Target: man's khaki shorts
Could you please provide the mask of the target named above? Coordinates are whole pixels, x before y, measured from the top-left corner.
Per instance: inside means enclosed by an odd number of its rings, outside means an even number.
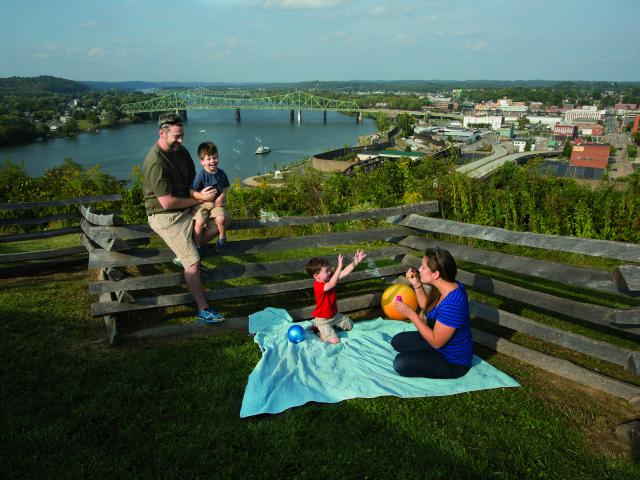
[[[349,331],[354,327],[351,318],[338,312],[334,317],[329,319],[321,318],[314,318],[313,321],[319,332],[320,340],[325,341],[337,336],[334,326],[341,330]]]
[[[157,214],[148,217],[148,222],[151,227],[162,239],[182,263],[185,268],[189,267],[200,261],[200,257],[197,248],[193,239],[193,217],[190,208],[183,210]]]
[[[200,219],[204,219],[208,222],[209,219],[214,219],[220,216],[226,216],[226,213],[223,207],[216,207],[213,202],[203,202],[203,203],[192,208],[195,212],[193,218],[197,221]]]

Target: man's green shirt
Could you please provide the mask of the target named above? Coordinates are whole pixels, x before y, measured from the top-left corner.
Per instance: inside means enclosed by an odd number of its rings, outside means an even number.
[[[190,198],[190,193],[195,175],[195,167],[192,159],[187,149],[181,146],[179,150],[172,152],[164,152],[156,143],[150,150],[145,158],[143,166],[143,191],[146,211],[148,215],[167,212],[160,204],[156,198],[170,194],[176,197]]]

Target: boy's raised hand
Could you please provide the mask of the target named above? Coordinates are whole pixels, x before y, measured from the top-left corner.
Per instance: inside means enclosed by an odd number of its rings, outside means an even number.
[[[343,256],[344,255],[340,254],[338,256],[338,268],[341,269],[342,269],[343,263]]]
[[[361,249],[360,249],[356,251],[354,259],[354,266],[356,266],[366,257],[366,253]]]

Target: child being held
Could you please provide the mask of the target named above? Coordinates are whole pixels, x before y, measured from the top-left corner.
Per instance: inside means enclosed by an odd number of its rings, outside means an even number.
[[[357,250],[353,261],[343,269],[343,255],[338,255],[338,264],[335,272],[331,272],[327,258],[313,257],[307,263],[305,269],[314,280],[313,286],[316,303],[316,307],[313,312],[313,321],[319,332],[320,339],[326,343],[337,344],[341,342],[335,331],[334,327],[347,331],[352,330],[353,322],[349,317],[338,312],[335,288],[339,280],[349,275],[366,256],[364,250]]]
[[[209,186],[214,188],[216,192],[213,202],[205,202],[195,207],[195,215],[194,238],[196,245],[200,246],[209,220],[212,219],[218,230],[219,235],[214,249],[219,252],[224,250],[226,239],[226,227],[230,224],[230,219],[224,209],[227,191],[230,184],[227,176],[223,170],[218,167],[219,159],[217,146],[211,141],[200,143],[198,150],[198,157],[203,168],[195,177],[192,188],[198,192]]]

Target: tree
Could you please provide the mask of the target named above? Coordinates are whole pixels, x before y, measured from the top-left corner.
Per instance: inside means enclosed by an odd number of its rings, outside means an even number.
[[[391,125],[391,121],[389,117],[386,113],[380,112],[376,114],[375,120],[377,131],[384,133],[388,132]]]
[[[525,125],[530,124],[530,120],[527,117],[523,116],[518,119],[518,127],[521,131],[522,130],[525,128]]]
[[[76,135],[79,131],[79,127],[77,121],[73,119],[69,119],[65,123],[62,128],[62,131],[65,136],[72,136]]]
[[[627,148],[628,157],[631,159],[635,159],[637,157],[638,151],[638,147],[635,145],[628,145]]]
[[[410,136],[413,132],[413,126],[415,123],[415,119],[412,114],[404,113],[400,113],[397,117],[396,121],[398,126],[401,131],[401,136],[405,137]]]
[[[570,158],[572,153],[572,142],[569,140],[567,140],[564,145],[562,152],[562,157],[566,158]]]

